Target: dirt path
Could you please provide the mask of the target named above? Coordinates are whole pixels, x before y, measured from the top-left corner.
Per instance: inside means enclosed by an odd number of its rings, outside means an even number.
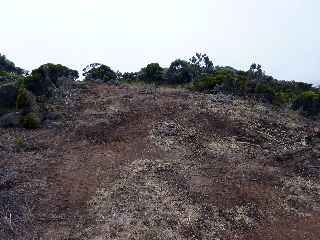
[[[2,178],[10,179],[0,184],[3,229],[0,233],[0,239],[196,239],[289,239],[300,239],[305,236],[309,239],[317,239],[320,221],[320,193],[319,176],[307,177],[296,169],[308,170],[308,166],[296,165],[287,168],[285,163],[288,152],[304,147],[300,140],[308,133],[310,126],[301,118],[278,112],[261,105],[252,105],[242,100],[216,102],[208,96],[192,94],[186,91],[170,89],[160,89],[155,93],[151,88],[91,84],[77,87],[67,106],[52,106],[65,117],[53,127],[34,131],[1,129],[0,148]],[[303,157],[303,164],[316,157],[311,147]],[[25,141],[23,146],[17,146],[17,138]],[[9,212],[14,218],[8,223]]]

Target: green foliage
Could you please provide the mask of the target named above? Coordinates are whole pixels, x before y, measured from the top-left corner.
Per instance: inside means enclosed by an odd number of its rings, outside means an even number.
[[[1,71],[3,75],[3,72],[12,73],[14,73],[20,75],[26,74],[26,71],[20,68],[15,66],[15,64],[11,61],[7,59],[5,55],[0,54],[0,73]],[[0,74],[1,77],[1,73]]]
[[[16,140],[16,145],[19,147],[24,145],[25,143],[24,139],[21,137],[17,137]]]
[[[26,143],[23,137],[17,137],[15,143],[16,141],[16,149],[19,151],[24,150],[26,147]]]
[[[200,78],[193,83],[192,89],[199,91],[211,92],[212,91],[219,91],[224,93],[245,96],[252,96],[269,103],[279,106],[287,105],[288,106],[292,105],[293,109],[296,110],[300,109],[305,115],[312,116],[318,115],[320,111],[319,98],[319,90],[313,87],[312,84],[290,81],[279,81],[270,76],[266,75],[262,69],[261,65],[256,64],[252,64],[248,72],[239,71],[231,67],[215,67],[213,73],[207,74],[202,73]]]
[[[146,82],[148,82],[161,83],[164,79],[163,75],[164,71],[158,63],[150,63],[152,64],[148,64],[147,67],[144,68],[140,71],[142,72],[141,79]]]
[[[29,107],[31,103],[28,94],[27,90],[23,88],[20,88],[18,92],[18,95],[16,101],[16,109],[19,110]]]
[[[26,115],[21,117],[20,122],[23,127],[27,129],[36,129],[40,127],[41,121],[38,115],[39,114],[33,113],[29,113]]]
[[[195,77],[199,77],[202,74],[211,74],[214,72],[214,68],[215,68],[212,61],[210,59],[206,54],[196,53],[196,55],[189,59],[189,63],[192,67],[193,69],[193,73]]]
[[[22,82],[22,80],[23,82],[25,77],[22,75],[17,74],[17,73],[6,72],[4,71],[0,71],[0,85],[2,85],[12,82],[16,82],[17,84]]]
[[[193,87],[195,90],[202,91],[209,91],[216,90],[218,86],[221,90],[228,92],[231,92],[236,86],[240,84],[240,82],[238,83],[235,75],[232,71],[228,69],[221,68],[216,70],[213,74],[203,75],[202,76],[199,80],[195,82]]]
[[[109,82],[117,83],[121,80],[130,83],[146,83],[159,84],[163,83],[175,85],[187,86],[196,91],[211,92],[218,92],[249,97],[254,97],[269,103],[280,106],[290,106],[295,110],[300,110],[305,116],[317,116],[320,112],[320,90],[312,86],[312,84],[290,81],[279,81],[271,76],[267,75],[260,64],[253,63],[247,71],[238,70],[231,67],[224,67],[214,66],[212,61],[206,54],[197,53],[187,61],[178,59],[171,63],[168,69],[163,68],[157,63],[150,63],[139,72],[121,74],[120,72],[115,72],[109,67],[105,65],[97,63],[90,64],[82,71],[86,81]],[[29,91],[36,95],[39,99],[42,97],[46,98],[52,96],[53,90],[60,87],[62,79],[69,79],[74,80],[79,77],[78,72],[61,65],[49,63],[41,66],[37,69],[33,70],[30,76],[26,76],[27,72],[20,68],[15,67],[14,63],[6,59],[5,55],[0,55],[0,109],[14,108],[15,103],[18,110],[28,108],[32,111],[22,112],[23,115],[29,112],[38,112],[31,107],[33,98],[28,98]],[[13,79],[12,87],[5,87]],[[16,89],[20,89],[18,95]],[[11,104],[3,104],[9,102]]]
[[[291,95],[289,93],[285,92],[277,92],[275,95],[272,103],[275,105],[280,106],[288,104],[291,102]]]
[[[108,66],[102,64],[96,63],[94,63],[89,65],[84,69],[83,70],[83,76],[85,76],[85,80],[89,81],[91,80],[95,81],[100,80],[98,81],[108,82],[112,80],[116,80],[117,78],[117,74]]]
[[[216,76],[212,75],[208,75],[206,76],[202,76],[198,81],[194,83],[193,88],[194,90],[203,91],[208,91],[212,90],[219,85],[222,84],[223,81],[224,80]]]
[[[23,115],[29,114],[27,113],[33,112],[38,113],[40,109],[35,96],[30,92],[24,88],[20,88],[17,95],[16,102],[16,110],[21,111],[19,112]]]
[[[137,81],[138,81],[139,78],[138,73],[133,72],[129,73],[130,72],[125,72],[122,76],[122,80],[126,82],[131,83]]]
[[[5,111],[11,109],[15,110],[16,106],[16,99],[18,94],[18,90],[16,86],[12,83],[8,84],[5,84],[1,86],[0,87],[0,109],[3,109],[0,112],[7,112]]]
[[[239,82],[241,90],[244,91],[246,90],[248,83],[248,77],[247,72],[239,70],[237,74],[238,74],[237,78]]]
[[[194,70],[192,66],[189,62],[179,59],[178,59],[171,63],[171,64],[166,74],[167,76],[167,80],[169,84],[183,84],[192,82],[194,78]]]
[[[10,73],[9,72],[1,71],[0,71],[0,77],[5,77],[6,78],[10,76]]]
[[[320,114],[320,92],[312,91],[305,91],[307,92],[303,92],[293,103],[293,106],[292,106],[294,110],[300,110],[304,115],[309,116],[316,116]]]
[[[269,103],[273,103],[275,96],[276,95],[272,87],[269,85],[265,83],[259,83],[256,85],[255,94],[257,95],[261,98],[269,102]]]
[[[25,78],[22,83],[26,88],[33,93],[38,96],[45,95],[50,95],[52,89],[57,88],[60,86],[59,78],[66,78],[75,81],[79,76],[78,72],[70,69],[62,65],[58,64],[53,64],[49,63],[39,67],[39,68],[32,71],[31,75]]]

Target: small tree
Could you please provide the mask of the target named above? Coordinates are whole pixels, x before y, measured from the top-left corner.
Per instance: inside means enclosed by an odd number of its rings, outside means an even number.
[[[134,72],[130,73],[129,72],[125,72],[122,76],[122,80],[129,82],[132,82],[138,80],[139,76],[138,78],[138,73]]]
[[[196,53],[196,55],[189,59],[189,61],[193,68],[194,72],[195,73],[193,73],[195,77],[198,77],[202,74],[211,74],[213,73],[215,68],[214,67],[213,63],[210,59],[206,54]]]
[[[319,115],[320,111],[320,94],[319,92],[311,91],[306,91],[297,98],[293,103],[292,107],[294,110],[298,110],[302,111],[303,114],[307,116],[314,116]]]
[[[28,113],[28,114],[21,117],[20,122],[23,127],[27,129],[36,129],[40,127],[41,123],[41,121],[38,115],[39,114],[33,113]]]
[[[142,80],[146,81],[147,82],[160,83],[162,82],[164,78],[163,77],[163,68],[157,63],[150,63],[152,64],[148,64],[147,67],[146,67],[141,70],[142,74]]]
[[[276,95],[273,89],[267,84],[262,83],[258,83],[256,86],[255,90],[255,94],[262,99],[265,100],[270,103],[273,103]]]
[[[87,66],[87,67],[83,69],[83,76],[85,76],[85,80],[88,81],[97,81],[108,82],[112,80],[116,80],[117,78],[117,74],[108,66],[98,63],[94,63]]]
[[[171,84],[180,84],[189,83],[193,81],[194,77],[194,70],[189,62],[179,59],[178,59],[171,63],[171,64],[168,70],[166,75],[167,75],[168,82]]]
[[[24,75],[27,74],[27,71],[18,67],[16,67],[14,63],[11,61],[7,59],[5,55],[0,54],[0,71],[3,72],[12,73],[20,75]]]
[[[49,63],[39,67],[39,68],[32,71],[31,75],[27,77],[24,81],[24,86],[35,95],[39,96],[43,95],[50,96],[52,92],[55,88],[58,88],[63,85],[65,80],[72,81],[76,80],[79,76],[78,71],[70,69],[62,65],[58,64],[53,64]]]
[[[226,92],[234,93],[234,90],[238,84],[235,73],[230,70],[231,69],[225,68],[219,68],[212,74],[202,75],[199,80],[194,83],[194,88],[201,91],[210,91],[215,90],[219,85],[219,90]]]

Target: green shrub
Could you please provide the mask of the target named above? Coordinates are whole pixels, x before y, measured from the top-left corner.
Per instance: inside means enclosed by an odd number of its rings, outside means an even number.
[[[21,117],[21,118],[20,122],[23,127],[27,129],[36,129],[40,127],[41,121],[38,115],[39,114],[33,113],[29,113],[26,115]]]
[[[18,90],[16,86],[15,85],[10,83],[11,84],[7,84],[0,86],[0,109],[12,109],[14,112],[16,105],[16,99],[18,94]]]
[[[25,74],[26,71],[20,68],[15,66],[15,64],[11,61],[7,59],[5,55],[2,55],[0,52],[0,71],[3,72],[11,73],[15,73],[20,75]]]
[[[161,83],[164,79],[164,71],[162,67],[157,63],[150,63],[152,64],[148,64],[147,67],[143,68],[141,72],[142,72],[142,76],[141,77],[143,81],[148,82]]]
[[[227,69],[222,69],[222,68],[217,70],[212,74],[207,75],[207,74],[201,76],[199,80],[194,83],[194,87],[192,87],[196,90],[203,91],[209,91],[214,90],[217,86],[221,86],[223,91],[227,92],[231,92],[233,93],[235,88],[240,88],[240,86],[238,87],[236,86],[240,85],[240,82],[238,82],[236,77],[234,73],[231,70]]]
[[[112,80],[116,80],[117,78],[117,74],[108,66],[98,63],[94,63],[89,65],[84,69],[83,70],[83,76],[85,76],[85,80],[90,81],[100,80],[104,82],[108,82]]]
[[[20,137],[17,137],[16,140],[16,145],[17,147],[21,147],[25,145],[25,143],[24,138]]]
[[[133,72],[129,73],[131,72],[125,72],[122,76],[122,80],[125,82],[130,83],[137,82],[139,79],[139,73]]]
[[[315,116],[320,114],[320,94],[319,92],[311,91],[307,91],[303,93],[293,102],[292,108],[295,110],[299,110],[306,116]]]
[[[269,103],[273,103],[276,95],[273,89],[270,85],[263,83],[259,83],[256,85],[255,92],[256,94],[263,99],[269,102]]]
[[[11,75],[9,73],[4,71],[0,71],[0,77],[8,77]]]
[[[53,64],[49,63],[39,67],[39,68],[32,71],[30,76],[26,77],[23,81],[23,84],[26,89],[30,91],[37,96],[43,96],[41,95],[50,96],[53,89],[60,87],[59,78],[66,78],[75,81],[79,76],[78,72],[70,69],[62,65],[58,64]]]
[[[16,110],[21,112],[22,115],[25,115],[32,112],[37,113],[40,111],[40,108],[38,104],[35,96],[29,91],[24,88],[20,88],[18,91],[18,94],[16,100]]]
[[[30,106],[30,101],[27,90],[23,88],[20,88],[18,92],[18,95],[16,101],[16,109],[19,110],[23,109]]]
[[[192,66],[189,62],[179,59],[178,59],[171,63],[171,64],[169,68],[166,73],[166,77],[169,84],[184,84],[192,82],[194,78],[194,70]]]
[[[200,78],[199,81],[195,82],[193,88],[194,90],[203,91],[207,91],[212,90],[217,86],[221,84],[222,84],[223,81],[224,80],[216,76],[212,75],[208,75]]]
[[[24,138],[22,137],[17,137],[15,143],[16,141],[16,149],[19,151],[21,151],[25,149],[26,147],[26,143]]]

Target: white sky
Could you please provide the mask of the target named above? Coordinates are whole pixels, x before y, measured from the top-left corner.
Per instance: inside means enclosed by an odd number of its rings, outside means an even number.
[[[215,65],[228,65],[246,70],[252,62],[260,63],[268,73],[280,79],[320,83],[320,0],[314,0],[160,0],[32,0],[1,0],[0,9],[0,53],[4,54],[19,66],[31,70],[47,62],[58,63],[80,70],[90,63],[100,62],[110,66],[115,70],[126,71],[137,71],[149,62],[158,62],[165,67],[177,58],[189,58],[197,52],[206,53],[213,58]]]

